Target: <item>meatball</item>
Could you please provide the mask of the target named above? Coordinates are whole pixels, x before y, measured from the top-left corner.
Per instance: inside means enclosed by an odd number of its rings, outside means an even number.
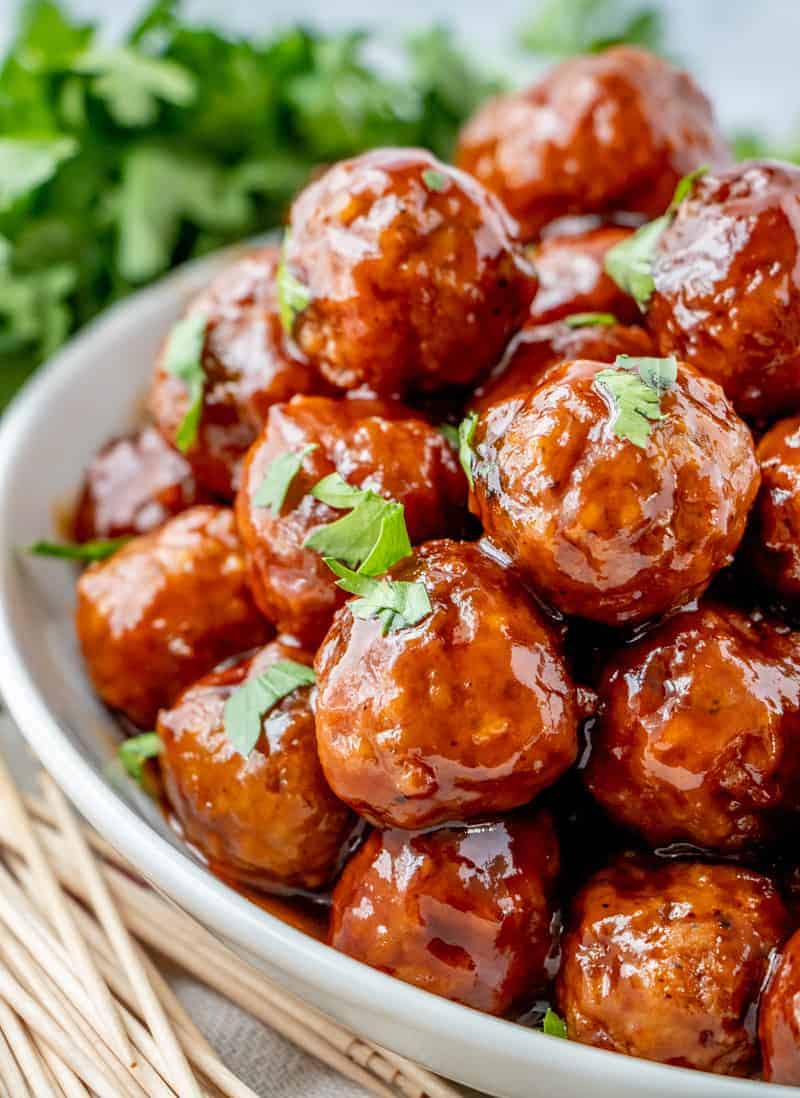
[[[330,942],[335,948],[418,987],[491,1014],[502,1014],[523,994],[529,994],[545,983],[547,958],[552,946],[553,892],[559,864],[558,844],[550,816],[542,812],[536,816],[517,816],[467,827],[453,827],[415,835],[395,830],[373,833],[346,867],[333,894]]]
[[[135,538],[106,561],[90,566],[78,579],[76,626],[86,665],[98,694],[110,706],[123,712],[136,726],[152,728],[159,709],[170,705],[185,687],[228,657],[267,641],[270,630],[256,609],[245,580],[245,565],[231,510],[212,506],[196,506],[177,516],[153,532]]]
[[[242,458],[256,437],[272,404],[290,399],[296,393],[326,392],[329,388],[293,344],[286,342],[280,319],[275,288],[279,250],[272,245],[243,256],[223,272],[189,304],[186,315],[205,315],[207,319],[202,361],[205,380],[202,411],[196,439],[185,454],[199,482],[212,492],[227,499],[234,497]],[[163,350],[150,388],[149,407],[157,426],[167,440],[173,442],[189,405],[186,383],[165,370]]]
[[[225,702],[239,686],[262,675],[269,666],[284,659],[311,665],[312,655],[277,641],[253,655],[213,671],[185,690],[173,707],[159,713],[158,730],[163,746],[160,761],[166,796],[186,838],[207,857],[212,868],[239,883],[260,887],[276,882],[313,889],[323,886],[335,873],[354,820],[350,812],[332,793],[322,774],[316,747],[314,718],[309,699],[310,687],[300,687],[277,703],[262,720],[262,733],[250,757],[244,758],[229,741],[223,723]]]
[[[762,997],[759,1014],[759,1033],[763,1063],[763,1077],[765,1081],[792,1086],[800,1086],[800,930],[789,939],[782,952]]]
[[[684,840],[722,852],[733,852],[774,837],[800,812],[800,635],[732,609],[708,606],[677,615],[633,646],[622,650],[607,666],[600,688],[601,716],[592,733],[593,750],[585,776],[587,787],[614,819],[640,833],[652,846]]]
[[[793,607],[800,605],[800,416],[779,422],[761,438],[756,451],[761,473],[761,487],[752,513],[747,556],[763,584]]]
[[[533,239],[548,222],[566,215],[619,210],[638,211],[653,216],[663,212],[679,179],[700,165],[726,166],[731,159],[717,128],[709,102],[689,75],[644,49],[622,46],[563,62],[531,88],[497,97],[479,110],[462,131],[455,161],[501,198],[512,215],[518,219],[525,239]]]
[[[514,575],[471,543],[440,541],[423,545],[414,558],[400,563],[391,573],[395,580],[425,584],[433,611],[415,624],[384,634],[380,621],[356,617],[347,605],[338,612],[315,660],[318,684],[317,735],[323,769],[334,792],[375,825],[411,829],[505,811],[527,803],[564,773],[576,756],[577,697],[553,632]]]
[[[789,916],[770,879],[735,866],[685,862],[655,864],[639,859],[625,859],[593,876],[574,901],[562,947],[562,962],[558,980],[558,1002],[572,1040],[664,1063],[730,1075],[748,1076],[759,1068],[759,1054],[752,1022],[760,988],[767,972],[770,954],[789,929]]]
[[[207,501],[207,494],[197,485],[191,467],[182,455],[172,448],[153,427],[146,427],[136,433],[115,439],[102,448],[94,457],[87,471],[73,522],[74,536],[79,542],[147,533],[193,504]]]
[[[659,240],[653,272],[655,286],[646,319],[660,347],[690,362],[721,384],[740,414],[758,417],[800,410],[800,167],[786,164],[750,162],[723,173],[700,178]]]
[[[439,162],[428,151],[409,149],[379,149],[336,165],[303,191],[293,205],[285,250],[286,271],[298,299],[309,302],[294,318],[293,335],[300,348],[335,385],[349,389],[365,384],[374,392],[401,396],[412,388],[428,390],[472,382],[496,361],[510,336],[523,321],[536,287],[535,276],[516,239],[516,227],[499,202],[471,177]]]
[[[261,611],[283,631],[303,639],[310,647],[319,644],[344,596],[335,583],[335,577],[315,550],[303,548],[305,540],[314,530],[343,516],[308,493],[310,488],[329,473],[337,472],[350,484],[402,502],[410,538],[416,543],[460,527],[465,514],[466,482],[453,451],[442,435],[399,403],[356,398],[339,401],[323,398],[300,397],[271,409],[265,429],[247,457],[236,505],[237,518],[244,545],[251,585]],[[304,457],[302,468],[292,482],[280,514],[253,502],[272,462],[289,452],[298,453],[308,446],[318,447]]]
[[[470,402],[470,408],[483,412],[492,404],[537,385],[549,368],[562,362],[583,359],[612,364],[619,355],[642,356],[651,355],[654,350],[651,338],[642,327],[596,324],[574,327],[560,320],[550,324],[526,327],[513,338],[499,364],[484,384],[476,390]]]
[[[634,233],[631,228],[609,225],[576,234],[551,236],[542,241],[531,254],[539,281],[539,288],[531,306],[529,322],[536,324],[550,323],[572,314],[591,312],[612,314],[620,323],[640,323],[641,313],[635,300],[621,290],[605,271],[604,262],[606,253]]]
[[[750,432],[733,411],[718,385],[685,365],[662,359],[659,365],[675,367],[675,378],[667,388],[647,391],[642,370],[653,361],[633,359],[610,372],[602,363],[575,360],[553,369],[537,388],[493,405],[481,417],[477,427],[471,505],[490,540],[506,553],[543,598],[561,611],[613,626],[638,623],[665,613],[700,595],[716,571],[729,562],[744,532],[747,513],[757,491],[759,476]],[[657,394],[657,405],[643,405],[655,419],[640,418],[638,400]]]

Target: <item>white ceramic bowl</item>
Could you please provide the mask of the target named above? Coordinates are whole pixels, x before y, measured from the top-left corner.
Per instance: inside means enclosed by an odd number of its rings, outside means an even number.
[[[121,774],[114,758],[118,736],[113,719],[95,698],[82,668],[72,626],[74,570],[65,562],[26,557],[19,547],[54,533],[54,513],[73,496],[89,458],[102,442],[136,422],[158,344],[188,295],[205,282],[222,261],[218,256],[190,265],[112,309],[83,332],[28,384],[0,425],[0,685],[8,705],[33,750],[91,824],[163,892],[284,985],[359,1032],[451,1078],[503,1098],[673,1098],[741,1098],[767,1093],[764,1084],[728,1079],[651,1064],[557,1039],[484,1015],[409,986],[346,957],[263,912],[216,879],[172,835],[158,810]]]

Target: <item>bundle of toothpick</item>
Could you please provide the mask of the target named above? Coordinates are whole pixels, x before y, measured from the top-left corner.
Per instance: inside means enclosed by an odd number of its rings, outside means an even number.
[[[143,882],[114,850],[81,823],[51,778],[41,775],[41,796],[23,798],[0,758],[0,1097],[14,1098],[258,1098],[221,1062],[162,975],[156,961],[165,957],[361,1087],[383,1098],[462,1098],[458,1091],[418,1066],[359,1037],[276,986]]]

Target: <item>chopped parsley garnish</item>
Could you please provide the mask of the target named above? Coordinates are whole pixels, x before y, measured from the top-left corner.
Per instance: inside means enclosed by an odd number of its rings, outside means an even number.
[[[92,540],[81,543],[55,542],[44,540],[37,541],[28,547],[28,552],[34,555],[44,556],[88,562],[102,561],[110,557],[131,539],[127,536],[117,538]]]
[[[358,596],[348,604],[353,616],[363,619],[376,619],[381,622],[383,635],[415,624],[431,613],[432,608],[426,587],[422,582],[412,582],[377,579],[349,569],[335,560],[326,557],[326,563],[337,576],[337,585],[348,593]]]
[[[186,387],[188,398],[188,406],[183,418],[177,429],[175,443],[180,452],[186,452],[195,441],[202,411],[205,376],[202,362],[207,322],[207,315],[199,312],[188,315],[173,326],[169,335],[164,357],[164,368],[168,373],[182,381]]]
[[[303,544],[321,554],[326,560],[330,558],[356,568],[363,576],[375,576],[385,572],[400,560],[410,555],[412,551],[405,523],[403,506],[395,501],[387,500],[371,491],[353,488],[336,472],[320,480],[310,491],[314,497],[334,508],[351,510],[349,514],[312,532]]]
[[[472,411],[461,422],[458,429],[458,446],[459,460],[471,489],[474,488],[473,470],[475,461],[473,446],[478,419],[478,412]]]
[[[574,329],[595,326],[611,326],[617,323],[616,317],[612,313],[596,312],[584,312],[580,313],[575,313],[565,317],[563,322],[569,327]]]
[[[707,167],[701,167],[683,177],[677,184],[672,200],[665,214],[642,226],[631,236],[617,244],[606,253],[604,264],[606,272],[622,291],[632,296],[642,310],[646,309],[655,288],[653,269],[658,243],[664,231],[671,223],[681,203],[690,193],[695,182],[707,172]]]
[[[223,719],[226,735],[236,750],[246,758],[252,753],[261,733],[263,719],[278,702],[299,688],[315,684],[315,675],[313,669],[305,664],[290,660],[280,660],[271,665],[261,674],[245,682],[231,693],[224,706]]]
[[[277,270],[276,279],[277,294],[280,318],[283,327],[287,335],[291,336],[297,316],[307,308],[311,301],[311,294],[309,288],[299,281],[289,268],[286,257],[289,235],[288,230],[285,234],[280,263]]]
[[[446,423],[441,423],[438,428],[439,432],[454,449],[458,450],[459,444],[459,435],[458,428],[453,425]]]
[[[163,745],[157,733],[153,732],[148,732],[128,738],[119,746],[117,754],[120,761],[127,774],[142,786],[143,783],[145,762],[158,756],[163,751]]]
[[[641,448],[645,448],[654,422],[663,418],[660,402],[660,397],[674,385],[677,377],[677,362],[673,357],[661,358],[634,358],[622,355],[617,358],[613,367],[599,371],[594,381],[612,397],[615,412],[612,424],[615,434]]]
[[[317,449],[317,444],[308,444],[297,452],[287,452],[274,459],[267,468],[263,480],[254,494],[252,502],[256,506],[269,507],[275,516],[279,515],[292,482],[301,469],[305,457]]]
[[[568,1036],[566,1024],[557,1012],[548,1007],[543,1019],[542,1026],[542,1030],[547,1035],[566,1039]]]
[[[428,190],[435,192],[441,192],[445,190],[447,185],[447,178],[444,173],[431,169],[427,169],[422,172],[422,178]]]

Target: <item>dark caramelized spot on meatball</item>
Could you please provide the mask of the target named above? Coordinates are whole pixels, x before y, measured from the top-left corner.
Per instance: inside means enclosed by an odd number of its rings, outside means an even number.
[[[508,557],[545,600],[563,612],[611,625],[643,622],[686,603],[703,592],[713,575],[730,560],[740,541],[759,478],[750,432],[736,415],[717,384],[680,363],[675,384],[659,398],[662,418],[652,423],[644,448],[616,434],[609,398],[596,379],[604,364],[579,360],[552,369],[538,387],[492,405],[481,417],[477,427],[475,487],[470,503],[489,537]]]
[[[789,916],[770,879],[742,868],[693,862],[658,864],[638,859],[626,859],[595,875],[574,899],[562,948],[562,964],[558,979],[558,1001],[571,1039],[650,1060],[728,1075],[749,1076],[759,1069],[759,1051],[753,1027],[754,1012],[771,953],[789,930]]]
[[[635,300],[621,290],[605,271],[604,260],[609,250],[630,237],[634,229],[621,226],[608,225],[572,235],[554,235],[544,240],[530,253],[539,279],[539,287],[530,309],[529,323],[546,324],[576,313],[610,313],[622,324],[640,323],[641,313]],[[594,357],[589,355],[573,355],[572,357]]]
[[[414,836],[397,830],[373,832],[362,849],[348,863],[334,891],[330,941],[335,948],[418,987],[491,1014],[503,1014],[522,994],[529,995],[546,982],[545,964],[552,945],[553,893],[559,865],[558,844],[549,814],[519,815],[470,827],[452,827]]]
[[[349,810],[335,797],[324,779],[317,754],[314,719],[307,687],[301,687],[277,703],[262,719],[262,733],[252,753],[244,759],[226,736],[223,717],[226,701],[241,684],[260,675],[279,659],[312,664],[312,655],[276,640],[256,654],[206,675],[183,693],[173,707],[160,713],[157,730],[164,746],[160,760],[166,795],[186,838],[206,856],[211,867],[229,879],[264,888],[275,882],[315,889],[329,881],[337,869],[354,820]]]
[[[654,354],[654,345],[648,333],[640,327],[616,325],[596,325],[573,328],[562,321],[549,324],[526,327],[513,338],[501,360],[485,383],[477,389],[469,404],[471,408],[484,413],[491,405],[537,385],[550,368],[563,362],[583,359],[612,364],[619,355],[645,356]]]
[[[660,238],[654,269],[655,290],[649,305],[647,322],[663,353],[674,353],[718,381],[741,415],[766,416],[800,410],[800,167],[774,162],[748,162],[723,173],[701,177],[679,208],[675,219]]]
[[[226,658],[265,642],[271,629],[258,613],[245,580],[245,565],[231,510],[222,507],[196,506],[177,516],[153,532],[135,538],[106,561],[90,566],[78,579],[76,627],[87,669],[101,699],[142,728],[152,728],[159,709],[170,705],[184,688]]]
[[[275,282],[280,251],[274,245],[246,254],[221,272],[208,288],[197,295],[187,308],[187,315],[204,314],[208,318],[202,360],[205,379],[202,414],[196,439],[186,454],[199,483],[219,496],[230,499],[236,491],[242,459],[263,425],[270,407],[299,393],[327,392],[330,388],[296,348],[287,343],[278,312]],[[150,388],[149,407],[157,425],[166,439],[172,443],[189,405],[186,383],[166,372],[160,359]]]
[[[412,388],[424,390],[471,382],[494,364],[511,335],[522,323],[536,288],[535,276],[516,240],[516,226],[499,203],[468,175],[443,164],[423,150],[379,149],[336,165],[303,191],[293,205],[286,249],[287,270],[309,291],[310,303],[294,320],[294,337],[303,351],[335,385],[350,389],[365,384],[380,394],[402,395]]]
[[[536,237],[546,223],[565,215],[618,210],[638,211],[653,217],[664,212],[679,179],[704,164],[725,168],[731,159],[718,131],[709,102],[689,75],[644,49],[622,46],[562,62],[533,87],[496,98],[480,109],[462,131],[455,160],[501,198],[528,240]]]
[[[347,605],[340,610],[314,661],[318,679],[317,736],[323,769],[335,793],[374,824],[412,829],[447,821],[471,819],[523,805],[556,780],[573,762],[577,749],[575,692],[554,634],[518,580],[473,544],[441,541],[425,544],[412,560],[401,563],[391,573],[396,580],[425,583],[433,612],[416,624],[384,635],[379,620],[356,618]]]
[[[585,776],[589,789],[614,819],[639,833],[653,846],[684,840],[722,852],[747,850],[780,834],[800,812],[800,636],[770,621],[750,618],[734,609],[709,606],[680,614],[610,660],[600,687],[601,716],[592,733],[593,751]]]
[[[453,450],[440,433],[398,402],[354,398],[337,401],[324,398],[300,397],[271,409],[265,429],[247,457],[236,507],[252,587],[261,611],[283,631],[301,638],[311,646],[318,644],[329,627],[334,611],[346,598],[336,586],[334,576],[317,552],[302,546],[312,531],[343,515],[307,493],[323,477],[337,471],[353,487],[367,489],[403,504],[410,539],[415,543],[461,528],[465,514],[466,482]],[[307,445],[317,445],[292,483],[280,515],[274,515],[271,509],[252,502],[272,462],[286,452],[298,453]]]
[[[759,1035],[763,1060],[763,1077],[765,1081],[790,1086],[800,1086],[800,932],[795,932],[782,951],[761,1000],[759,1015]]]
[[[73,523],[74,538],[79,542],[147,533],[195,503],[207,502],[207,493],[197,485],[191,467],[184,457],[167,443],[158,431],[146,426],[141,431],[112,440],[96,454],[88,467]]]

